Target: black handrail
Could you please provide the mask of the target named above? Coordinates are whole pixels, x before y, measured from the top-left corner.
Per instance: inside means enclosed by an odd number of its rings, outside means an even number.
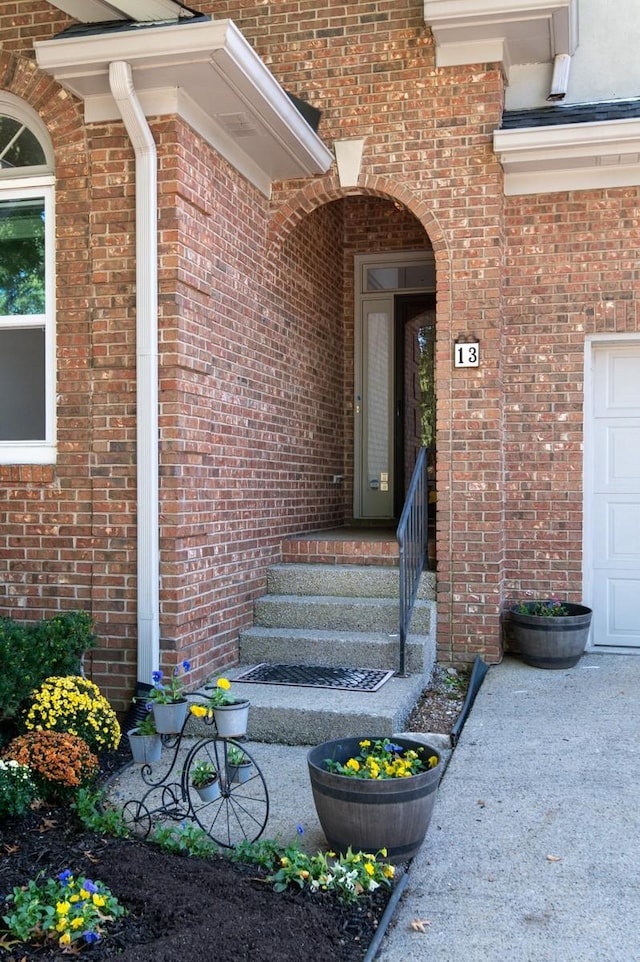
[[[396,534],[399,547],[399,668],[398,675],[406,675],[405,662],[406,642],[421,575],[424,567],[427,551],[428,493],[427,467],[428,463],[428,449],[424,447],[419,451],[409,488]]]

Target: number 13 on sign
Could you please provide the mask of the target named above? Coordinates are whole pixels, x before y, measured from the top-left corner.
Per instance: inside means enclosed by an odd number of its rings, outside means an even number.
[[[465,343],[455,343],[454,348],[454,367],[479,367],[479,342],[467,342]]]

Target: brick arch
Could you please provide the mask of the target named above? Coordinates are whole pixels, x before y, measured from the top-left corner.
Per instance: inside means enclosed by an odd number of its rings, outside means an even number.
[[[7,91],[31,106],[40,116],[47,128],[53,146],[57,167],[77,162],[79,149],[87,155],[87,142],[81,107],[70,95],[63,91],[57,81],[39,69],[33,61],[11,52],[0,51],[0,89]]]
[[[414,215],[424,228],[436,256],[436,263],[446,250],[446,244],[444,234],[437,219],[428,205],[417,197],[413,191],[395,181],[379,176],[362,176],[360,185],[346,188],[341,187],[335,175],[320,181],[313,181],[287,199],[272,215],[267,237],[267,252],[273,252],[287,235],[307,216],[320,207],[330,202],[347,198],[351,196],[376,196],[394,203],[401,204]]]

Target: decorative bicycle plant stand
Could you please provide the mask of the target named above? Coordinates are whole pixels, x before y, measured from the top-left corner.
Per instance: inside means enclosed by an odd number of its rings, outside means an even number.
[[[188,717],[178,735],[162,735],[164,761],[160,773],[151,763],[140,766],[140,778],[147,789],[141,798],[128,800],[123,807],[123,816],[131,831],[139,837],[147,837],[154,826],[170,821],[182,822],[191,819],[222,847],[232,848],[243,841],[256,841],[265,829],[269,812],[269,799],[265,780],[255,759],[241,742],[219,736],[213,718],[204,720],[213,729],[211,737],[200,737],[187,749],[182,745]],[[192,781],[193,770],[203,762],[213,766],[218,774],[219,793],[211,801],[204,801]],[[235,765],[232,759],[236,751],[242,754],[251,767],[245,781],[234,779]],[[173,752],[167,769],[167,752]]]

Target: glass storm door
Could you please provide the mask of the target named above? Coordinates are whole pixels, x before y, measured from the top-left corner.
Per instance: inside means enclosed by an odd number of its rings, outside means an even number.
[[[361,301],[361,322],[359,326],[359,349],[360,369],[357,373],[355,406],[356,416],[356,449],[359,455],[356,467],[357,485],[355,504],[356,517],[376,519],[394,518],[393,460],[394,456],[394,306],[393,295],[372,297],[363,297]]]

